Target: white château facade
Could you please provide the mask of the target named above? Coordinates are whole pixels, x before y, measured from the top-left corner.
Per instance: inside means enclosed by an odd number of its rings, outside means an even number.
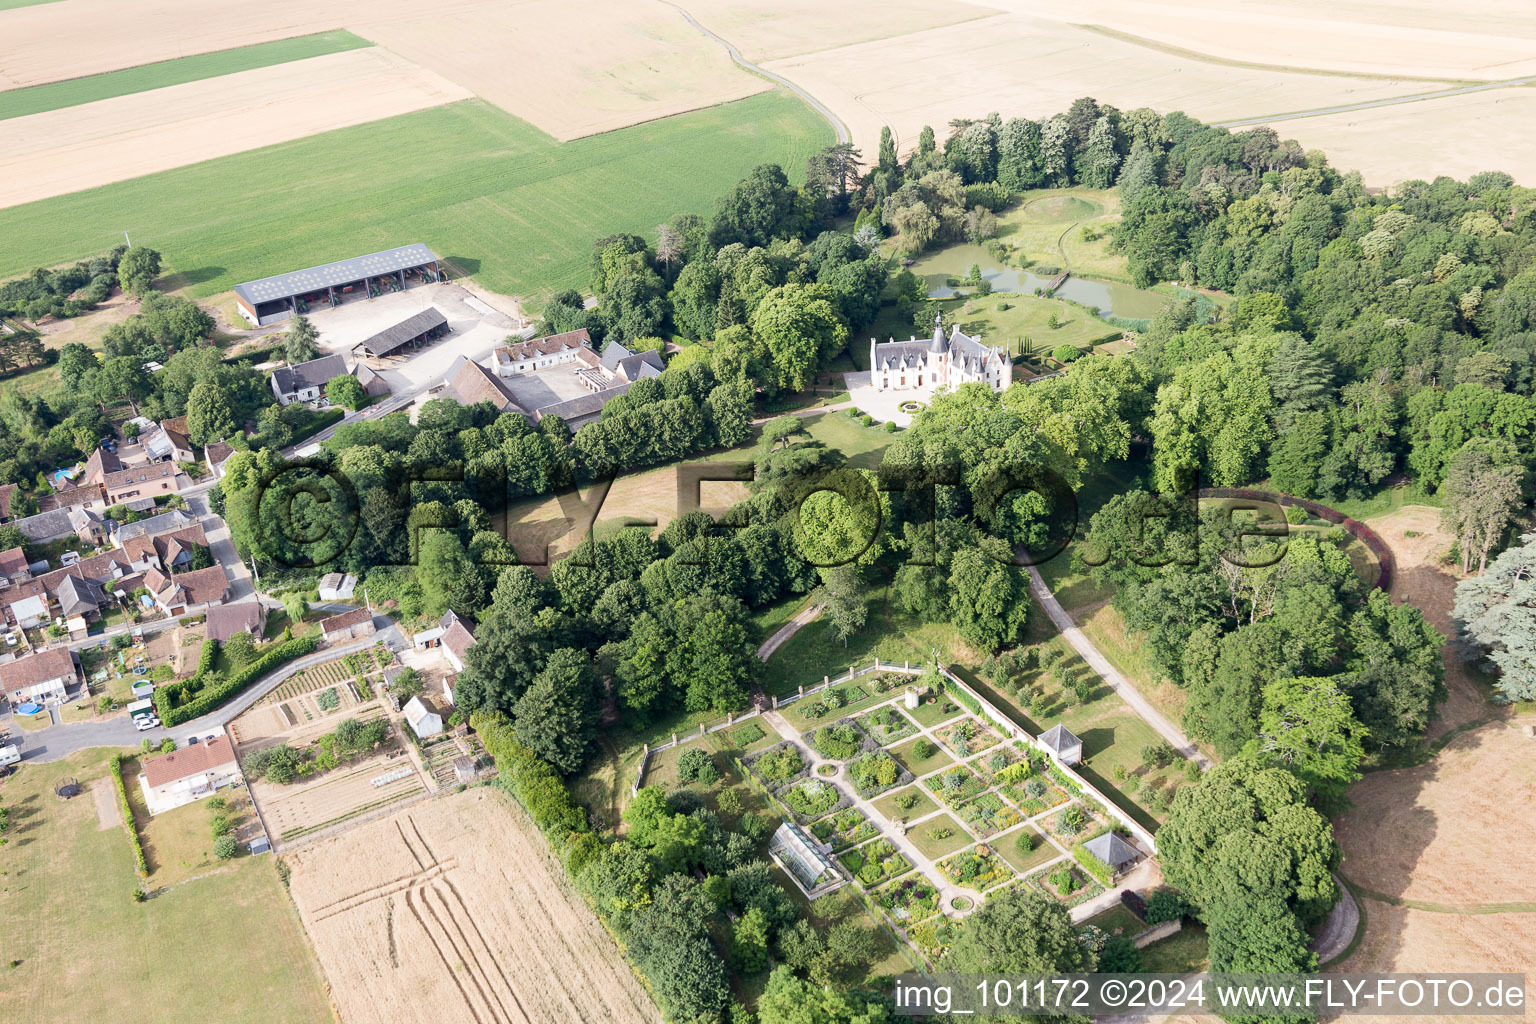
[[[962,384],[978,381],[985,382],[995,391],[1001,391],[1011,383],[1011,362],[1002,350],[989,347],[953,328],[946,339],[941,321],[937,321],[932,336],[927,342],[912,338],[907,342],[878,343],[871,338],[871,386],[876,391],[928,389],[943,387],[955,388]]]

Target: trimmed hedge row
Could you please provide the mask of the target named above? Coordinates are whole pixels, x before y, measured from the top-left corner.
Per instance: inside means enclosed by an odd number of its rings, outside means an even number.
[[[1073,848],[1072,855],[1076,862],[1106,887],[1110,885],[1113,875],[1111,870],[1107,864],[1095,855],[1086,849],[1085,845],[1079,844]]]
[[[132,811],[127,798],[122,773],[122,755],[114,754],[109,762],[120,810],[134,853],[137,871],[140,878],[146,878],[148,874],[146,858],[137,832]]]
[[[312,634],[282,642],[217,685],[198,689],[193,683],[200,682],[205,672],[204,660],[211,666],[213,658],[207,651],[217,645],[206,641],[197,674],[182,682],[158,689],[155,694],[156,708],[163,725],[171,727],[208,713],[231,699],[258,679],[286,662],[310,653],[318,647],[318,635]],[[173,694],[178,699],[196,689],[198,694],[179,706],[173,706]]]
[[[973,714],[979,717],[982,715],[981,705],[970,693],[946,679],[943,691]]]

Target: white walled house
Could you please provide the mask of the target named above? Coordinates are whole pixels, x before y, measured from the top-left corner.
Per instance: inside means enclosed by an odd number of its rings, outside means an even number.
[[[64,700],[69,688],[81,682],[79,665],[73,653],[66,648],[57,648],[17,659],[0,667],[0,686],[13,707],[28,703],[44,704]]]
[[[140,781],[151,814],[160,813],[213,794],[218,789],[232,784],[242,778],[233,748],[227,736],[219,735],[204,742],[191,744],[169,753],[144,760]]]
[[[939,387],[956,388],[965,383],[984,382],[995,391],[1001,391],[1012,382],[1011,362],[1001,349],[991,348],[953,328],[946,339],[941,322],[936,322],[932,337],[927,342],[913,338],[906,342],[879,343],[871,339],[870,384],[877,391],[932,389]]]

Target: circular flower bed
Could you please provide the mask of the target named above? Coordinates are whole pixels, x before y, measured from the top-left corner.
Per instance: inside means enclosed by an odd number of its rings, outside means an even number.
[[[816,770],[818,775],[825,777],[835,776],[839,770],[837,765],[828,763],[818,766]]]
[[[906,414],[914,414],[927,407],[925,403],[914,400],[908,400],[900,403],[898,406],[899,411]]]
[[[964,911],[968,910],[972,907],[973,903],[971,898],[964,896],[954,896],[950,902],[950,906],[953,910],[960,911]]]

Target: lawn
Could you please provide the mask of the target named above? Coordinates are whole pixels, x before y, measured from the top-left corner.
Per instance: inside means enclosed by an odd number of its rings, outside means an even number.
[[[4,856],[9,877],[0,894],[0,913],[7,922],[7,959],[17,960],[0,989],[0,1019],[82,1024],[119,1018],[126,998],[162,1022],[264,1022],[279,1020],[318,1024],[331,1019],[322,981],[270,856],[238,858],[212,873],[164,891],[142,904],[129,899],[137,881],[128,840],[121,825],[101,828],[90,792],[61,803],[51,789],[58,778],[72,775],[84,784],[107,774],[107,751],[90,749],[53,764],[26,765],[0,789],[15,824]]]
[[[372,43],[341,29],[125,68],[121,70],[0,92],[0,120],[131,94],[348,50],[369,47]],[[0,0],[0,9],[17,4]]]
[[[971,844],[974,840],[951,814],[941,814],[914,826],[907,832],[907,837],[924,855],[933,860],[946,856]]]
[[[26,247],[8,246],[0,260],[0,278],[102,252],[127,228],[136,240],[158,248],[195,297],[210,297],[244,281],[416,241],[423,241],[485,287],[539,303],[556,289],[588,286],[590,246],[594,238],[617,232],[655,232],[655,225],[679,212],[711,213],[715,199],[757,165],[778,161],[792,177],[802,177],[806,158],[832,140],[830,129],[808,106],[782,92],[769,93],[562,144],[484,101],[470,100],[313,136],[0,211],[0,237],[28,239]]]
[[[923,737],[918,737],[891,750],[895,759],[917,777],[950,764],[954,760],[939,745]],[[918,758],[916,749],[919,743],[925,743],[932,748],[932,753],[926,758]]]
[[[1120,903],[1086,920],[1083,925],[1092,925],[1100,928],[1110,935],[1118,934],[1131,938],[1150,927],[1136,917],[1124,904]]]
[[[992,845],[999,855],[1022,874],[1061,855],[1061,851],[1030,826],[998,837]],[[1034,837],[1031,847],[1027,852],[1019,847],[1019,837],[1027,835]]]
[[[1207,970],[1209,966],[1206,929],[1201,925],[1186,923],[1180,932],[1170,937],[1151,944],[1142,949],[1143,971],[1151,973],[1187,974]]]
[[[886,794],[874,801],[874,807],[890,821],[915,820],[933,812],[939,808],[935,801],[919,786],[914,784],[898,791]],[[909,798],[913,799],[910,807],[903,807],[902,803]]]

